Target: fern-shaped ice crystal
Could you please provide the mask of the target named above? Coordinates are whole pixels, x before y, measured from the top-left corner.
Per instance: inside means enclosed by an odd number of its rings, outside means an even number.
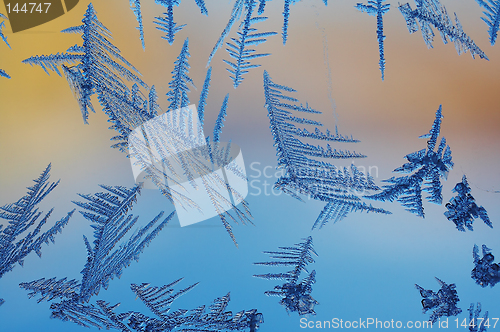
[[[459,301],[455,284],[447,284],[439,279],[435,278],[442,288],[436,293],[431,290],[426,290],[419,285],[415,285],[423,299],[422,300],[423,314],[430,310],[432,311],[429,321],[435,323],[441,316],[455,316],[461,313],[461,309],[456,306]]]
[[[187,37],[177,59],[174,63],[174,69],[172,72],[172,79],[169,83],[170,91],[166,94],[170,103],[168,110],[172,111],[175,110],[180,109],[189,105],[189,99],[187,94],[190,90],[189,89],[188,84],[194,87],[194,84],[192,80],[188,75],[190,66],[187,59],[190,57],[189,50],[189,40]]]
[[[379,45],[379,67],[382,75],[381,77],[384,81],[385,63],[386,63],[384,55],[384,41],[386,37],[383,33],[383,15],[388,12],[390,8],[390,4],[386,4],[384,0],[368,0],[368,4],[366,5],[359,2],[355,7],[362,12],[365,12],[369,14],[377,17],[377,37]]]
[[[120,50],[110,42],[111,33],[97,18],[93,5],[89,4],[81,25],[62,30],[66,33],[78,33],[82,35],[83,44],[70,47],[66,52],[45,56],[34,56],[22,61],[28,64],[41,66],[48,75],[48,68],[60,75],[62,74],[57,67],[61,67],[79,104],[84,122],[88,124],[88,110],[95,112],[91,100],[91,96],[97,93],[98,95],[113,92],[124,95],[128,89],[123,80],[123,78],[147,88],[146,84],[139,78],[140,73],[120,54]]]
[[[57,233],[61,233],[63,229],[73,214],[74,210],[58,221],[48,230],[42,233],[41,232],[42,227],[47,223],[54,209],[42,216],[43,212],[39,211],[37,205],[51,193],[57,186],[59,182],[49,182],[51,166],[50,163],[36,180],[34,185],[28,188],[27,194],[16,202],[9,204],[0,207],[0,218],[7,221],[7,224],[0,224],[0,278],[6,273],[12,270],[17,263],[23,266],[25,257],[33,251],[41,258],[42,243],[49,244],[49,240],[54,243],[54,238]],[[36,223],[36,228],[32,228]]]
[[[481,303],[478,302],[477,305],[476,309],[474,311],[474,303],[471,303],[470,307],[467,309],[469,312],[469,332],[485,332],[487,331],[487,327],[491,326],[490,325],[488,317],[488,310],[484,313],[483,317],[480,317],[481,312],[482,308],[481,307]]]
[[[442,204],[442,191],[441,178],[446,179],[448,172],[452,169],[453,165],[450,147],[446,145],[446,140],[443,136],[436,151],[437,140],[440,133],[442,114],[442,107],[440,106],[436,113],[434,122],[429,134],[423,135],[418,138],[427,138],[427,149],[423,149],[405,156],[408,162],[393,171],[403,173],[415,172],[410,176],[393,177],[383,181],[390,184],[383,186],[382,192],[365,197],[376,200],[393,202],[395,200],[399,201],[406,209],[406,210],[419,216],[424,218],[424,209],[422,201],[422,191],[426,191],[430,194],[426,197],[431,203]]]
[[[473,250],[473,261],[475,266],[471,273],[471,277],[476,283],[482,287],[486,287],[489,285],[492,287],[496,285],[500,280],[500,264],[494,262],[494,256],[491,252],[490,248],[483,244],[482,247],[482,258],[480,257],[479,252],[479,248],[475,244]]]
[[[428,48],[433,48],[432,44],[435,35],[431,26],[434,26],[439,32],[444,44],[448,44],[448,39],[454,43],[458,54],[470,52],[473,58],[477,55],[481,58],[488,60],[486,55],[474,42],[471,38],[464,33],[462,26],[455,13],[455,26],[448,15],[445,7],[437,0],[415,0],[417,8],[413,10],[408,3],[399,6],[399,10],[403,15],[410,33],[418,32],[418,28],[417,21],[420,26],[423,38]]]
[[[129,265],[132,260],[138,260],[140,254],[157,235],[172,217],[173,213],[161,221],[163,212],[159,213],[154,219],[134,233],[126,241],[120,242],[132,229],[139,218],[127,213],[131,207],[140,191],[140,187],[136,186],[132,188],[101,186],[106,191],[90,195],[79,195],[86,201],[74,203],[82,208],[81,214],[87,219],[93,223],[94,233],[93,246],[84,235],[84,242],[87,249],[87,260],[82,272],[82,281],[59,279],[41,279],[26,283],[21,283],[20,287],[30,290],[29,297],[41,296],[38,302],[59,298],[63,301],[51,304],[52,316],[67,321],[72,321],[80,325],[89,327],[108,328],[114,327],[94,304],[87,305],[91,297],[98,294],[101,287],[107,288],[111,279],[121,276],[123,269]],[[116,250],[114,248],[121,242],[120,246]]]
[[[0,37],[5,43],[9,48],[11,48],[10,44],[7,41],[7,37],[3,34],[2,30],[5,26],[5,21],[1,21],[0,24]],[[4,70],[0,69],[0,76],[10,79],[11,78]],[[0,13],[0,19],[8,19],[6,16]]]
[[[500,0],[476,0],[476,2],[486,10],[482,13],[486,16],[481,18],[488,26],[489,28],[488,32],[490,37],[490,42],[492,46],[495,44],[498,35],[498,31],[500,27]]]
[[[259,16],[252,17],[256,4],[256,0],[247,0],[245,4],[246,14],[245,18],[240,27],[240,31],[238,31],[238,38],[231,38],[231,42],[226,43],[229,54],[235,61],[222,60],[232,68],[227,68],[227,69],[231,75],[230,77],[233,81],[234,86],[236,89],[243,80],[242,75],[248,73],[248,69],[259,67],[261,65],[251,64],[250,60],[271,55],[268,53],[256,53],[255,49],[248,48],[248,46],[258,45],[265,42],[267,37],[278,34],[275,32],[266,32],[258,33],[256,29],[251,27],[253,24],[267,20],[267,17]]]
[[[143,49],[145,49],[144,31],[142,15],[141,6],[141,0],[130,0],[130,7],[134,14],[136,18],[138,25],[137,29],[139,30],[140,38],[142,45]]]
[[[278,179],[273,187],[299,199],[299,194],[309,196],[314,199],[325,202],[326,206],[320,214],[313,227],[320,227],[329,221],[337,222],[343,219],[349,213],[357,210],[380,213],[390,213],[382,209],[375,208],[362,202],[357,193],[367,190],[379,190],[370,175],[362,173],[353,165],[348,169],[341,170],[329,163],[317,159],[345,159],[362,158],[366,156],[358,153],[333,149],[328,143],[326,148],[305,143],[300,140],[304,138],[322,141],[341,143],[354,143],[359,142],[351,137],[343,136],[337,133],[333,134],[328,130],[323,132],[316,128],[323,125],[319,122],[295,116],[293,112],[300,112],[312,114],[321,114],[308,106],[298,105],[298,100],[285,94],[296,91],[292,88],[274,83],[268,73],[264,70],[264,91],[270,126],[277,150],[278,168],[285,170],[284,175]],[[294,123],[317,126],[313,131],[296,127]]]
[[[465,232],[466,228],[473,232],[473,223],[475,218],[481,218],[485,224],[492,228],[493,228],[492,224],[488,216],[485,208],[476,204],[474,198],[471,194],[471,189],[468,183],[465,174],[460,182],[456,184],[452,191],[458,195],[454,197],[444,206],[448,209],[444,214],[448,220],[453,221],[459,231]]]

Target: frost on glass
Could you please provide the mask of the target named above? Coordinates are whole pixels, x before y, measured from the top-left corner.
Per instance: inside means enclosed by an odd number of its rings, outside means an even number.
[[[246,13],[245,18],[241,24],[238,33],[238,38],[231,38],[231,42],[226,43],[227,47],[226,49],[230,56],[234,59],[233,62],[228,60],[222,60],[231,67],[227,69],[230,74],[230,77],[233,81],[233,85],[236,89],[243,80],[242,75],[248,73],[248,69],[259,67],[261,66],[257,64],[251,64],[250,60],[271,55],[268,53],[254,53],[257,51],[251,47],[266,42],[266,37],[272,36],[278,34],[275,32],[257,32],[256,28],[251,27],[253,24],[267,20],[267,17],[259,16],[252,16],[256,5],[256,0],[247,0],[245,3],[245,7]]]
[[[453,165],[450,147],[446,145],[446,139],[442,137],[436,151],[437,142],[440,132],[442,116],[442,107],[440,106],[436,113],[433,125],[429,133],[418,138],[427,139],[427,148],[404,156],[409,161],[400,167],[395,169],[394,172],[403,173],[414,173],[408,176],[394,177],[383,181],[390,184],[383,186],[382,192],[365,197],[374,200],[393,202],[395,200],[399,201],[406,209],[406,210],[419,216],[424,218],[424,209],[422,201],[422,192],[425,191],[430,194],[425,198],[430,202],[437,204],[442,204],[442,191],[441,178],[446,178]]]
[[[334,135],[328,129],[323,132],[316,127],[322,126],[320,122],[294,116],[294,112],[300,112],[312,114],[322,114],[307,105],[303,105],[295,98],[284,93],[296,92],[292,88],[274,83],[268,73],[264,70],[264,87],[265,101],[271,128],[277,151],[278,163],[278,169],[284,169],[284,174],[275,183],[274,188],[302,201],[299,195],[307,195],[312,198],[326,203],[325,207],[316,220],[312,228],[321,227],[329,221],[337,222],[345,218],[349,212],[362,211],[381,213],[390,213],[390,212],[365,204],[358,193],[372,190],[379,190],[370,174],[359,171],[353,163],[350,168],[339,169],[335,166],[320,159],[347,159],[362,158],[366,156],[355,152],[338,150],[327,144],[326,148],[319,145],[313,145],[302,142],[304,138],[313,140],[340,143],[355,143],[360,142],[350,137],[341,135],[337,131]],[[311,131],[294,126],[296,124],[317,126]]]
[[[41,234],[42,228],[48,221],[54,209],[45,214],[36,206],[44,199],[56,188],[59,182],[49,182],[51,166],[50,163],[35,181],[33,186],[29,187],[26,195],[14,203],[8,204],[0,207],[0,218],[8,222],[4,224],[0,224],[0,279],[6,273],[12,270],[16,264],[23,266],[25,257],[33,251],[41,258],[42,243],[49,245],[49,241],[54,243],[54,239],[57,233],[61,233],[64,228],[73,214],[74,210],[58,221],[49,229]],[[0,299],[0,305],[4,302]]]
[[[385,3],[384,4],[385,0],[368,0],[368,5],[359,3],[354,7],[363,12],[365,12],[369,14],[377,17],[377,38],[379,45],[379,66],[381,73],[381,77],[384,81],[385,65],[386,61],[384,55],[384,41],[386,37],[383,33],[383,15],[387,13],[390,9],[390,4]]]
[[[141,0],[130,0],[130,7],[134,14],[136,18],[138,25],[137,29],[139,30],[139,34],[143,49],[145,49],[144,31],[142,15],[141,8]]]
[[[483,317],[480,317],[481,312],[482,308],[481,307],[481,303],[478,302],[475,311],[474,309],[475,307],[473,302],[467,310],[469,311],[469,332],[485,332],[487,331],[487,327],[491,326],[490,325],[488,317],[488,310],[484,313]]]
[[[2,30],[5,26],[5,21],[1,21],[0,24],[0,37],[5,43],[9,48],[11,48],[10,44],[7,41],[7,37],[3,34]],[[2,69],[0,69],[0,76],[10,79],[11,77]],[[0,19],[8,19],[6,16],[0,13]]]
[[[100,328],[114,328],[113,324],[104,316],[98,306],[88,303],[93,296],[98,294],[101,288],[107,288],[111,279],[121,276],[124,269],[134,260],[138,260],[141,253],[165,226],[172,217],[174,212],[162,220],[163,212],[159,213],[155,218],[144,226],[132,233],[132,230],[139,218],[127,213],[135,202],[140,190],[139,186],[128,188],[117,186],[102,186],[105,191],[90,195],[79,195],[85,200],[81,202],[73,202],[82,209],[81,213],[87,220],[91,221],[94,232],[93,246],[87,238],[83,237],[87,252],[87,259],[83,269],[81,281],[54,278],[48,279],[44,278],[30,282],[21,283],[20,287],[30,291],[29,297],[41,296],[37,302],[59,300],[51,304],[52,317],[67,321],[71,321],[80,325],[88,327],[92,326]],[[130,236],[122,242],[126,235]],[[114,248],[119,244],[118,248]]]
[[[48,75],[50,70],[54,71],[61,77],[60,66],[79,104],[84,122],[88,124],[88,110],[95,112],[91,100],[92,95],[114,94],[125,97],[129,90],[123,80],[128,80],[148,89],[148,86],[139,78],[140,74],[137,69],[122,56],[119,49],[110,42],[111,33],[97,18],[93,5],[89,5],[82,21],[83,25],[67,28],[61,32],[68,33],[76,33],[81,34],[83,42],[81,46],[75,45],[69,48],[66,52],[49,55],[35,56],[25,59],[23,63],[41,66]]]
[[[183,46],[179,55],[174,63],[174,69],[172,72],[172,79],[169,83],[170,91],[166,94],[170,103],[168,110],[172,111],[189,106],[189,99],[187,93],[190,91],[188,85],[195,87],[193,81],[188,75],[190,66],[187,59],[190,57],[189,50],[189,40],[187,37],[183,44]]]
[[[488,33],[490,38],[490,42],[492,46],[495,44],[498,35],[498,31],[500,26],[500,0],[476,0],[476,2],[486,10],[482,13],[486,16],[481,18],[485,22],[489,28]]]
[[[439,279],[435,278],[441,287],[437,293],[431,290],[426,290],[417,284],[415,285],[423,299],[421,300],[424,315],[428,311],[432,311],[429,319],[433,324],[441,317],[455,316],[461,313],[461,309],[456,306],[459,300],[455,284],[447,284]]]
[[[468,183],[465,174],[460,182],[456,184],[452,191],[457,194],[455,197],[451,198],[449,202],[444,206],[448,209],[444,214],[448,220],[453,221],[459,231],[465,232],[466,228],[473,232],[473,225],[474,219],[479,218],[492,229],[493,227],[491,222],[484,207],[476,205],[474,197],[471,194],[471,189]]]
[[[197,283],[175,292],[173,287],[183,279],[179,279],[171,283],[160,287],[158,287],[145,283],[138,285],[133,283],[130,288],[140,300],[154,313],[156,317],[149,317],[140,312],[131,311],[120,313],[114,313],[119,304],[111,305],[103,301],[97,301],[100,310],[113,327],[122,331],[146,331],[150,332],[171,331],[197,331],[201,332],[220,331],[245,331],[256,332],[263,320],[262,314],[255,309],[240,311],[234,314],[226,310],[230,300],[230,293],[220,298],[215,299],[209,307],[203,305],[191,310],[181,309],[171,310],[171,306],[174,301],[197,285]]]
[[[498,263],[494,263],[494,256],[491,251],[487,246],[483,244],[482,247],[482,258],[480,257],[479,253],[479,249],[476,244],[473,249],[473,261],[475,266],[471,273],[471,277],[476,283],[482,287],[487,287],[488,285],[491,287],[495,286],[500,280],[500,266]]]
[[[445,7],[437,0],[415,0],[416,5],[416,9],[412,9],[409,3],[399,5],[399,9],[405,19],[409,32],[413,33],[418,31],[419,24],[422,36],[428,48],[433,48],[432,44],[435,35],[432,26],[439,31],[444,44],[448,44],[448,39],[453,42],[459,55],[469,51],[473,58],[477,55],[481,58],[488,60],[486,55],[474,42],[471,38],[464,33],[462,26],[455,13],[455,25],[449,16]]]
[[[267,295],[281,297],[280,304],[289,312],[296,312],[300,315],[315,314],[314,305],[320,304],[311,296],[312,286],[315,282],[315,277],[316,273],[314,269],[309,273],[306,266],[314,262],[313,255],[318,256],[313,247],[312,237],[309,237],[302,242],[290,247],[279,247],[280,251],[265,251],[264,253],[269,254],[274,261],[253,263],[256,265],[275,266],[291,266],[292,270],[282,273],[273,273],[254,275],[256,277],[271,280],[283,280],[284,284],[275,286],[273,290],[264,292]],[[309,274],[299,281],[300,276],[302,272]]]

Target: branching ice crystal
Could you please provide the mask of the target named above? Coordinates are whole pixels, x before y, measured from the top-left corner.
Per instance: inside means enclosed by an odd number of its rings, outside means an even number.
[[[383,33],[383,15],[390,10],[390,4],[386,4],[384,0],[368,0],[368,6],[361,3],[358,3],[355,7],[362,12],[365,12],[369,14],[377,17],[377,37],[379,45],[379,56],[380,58],[379,63],[379,67],[382,74],[382,80],[384,80],[385,63],[384,50],[384,41],[386,37]]]
[[[458,54],[470,52],[474,59],[476,54],[485,59],[489,60],[485,54],[474,42],[471,38],[464,33],[462,26],[455,13],[455,26],[448,15],[445,7],[437,0],[415,0],[417,7],[413,11],[408,3],[399,6],[399,9],[406,21],[407,27],[410,33],[418,31],[417,20],[420,27],[423,38],[428,48],[433,48],[432,44],[435,35],[431,27],[434,26],[439,32],[444,44],[448,44],[448,38],[454,43]]]
[[[3,34],[2,30],[5,26],[5,21],[1,21],[0,24],[0,38],[2,38],[2,39],[9,48],[11,48],[10,44],[7,41],[7,37]],[[5,77],[9,79],[11,78],[4,70],[0,69],[0,76]],[[8,19],[6,16],[0,13],[0,19]]]
[[[52,209],[42,217],[43,212],[39,211],[37,205],[49,194],[56,188],[59,182],[49,182],[51,166],[50,163],[36,180],[34,185],[28,188],[27,194],[16,202],[0,207],[0,218],[5,220],[9,223],[5,225],[0,225],[0,278],[15,267],[16,263],[23,266],[25,257],[33,251],[41,258],[42,243],[49,244],[50,240],[53,244],[56,233],[60,233],[73,214],[74,210],[58,221],[47,231],[40,234],[42,228],[48,221],[54,209]],[[31,227],[36,224],[36,228],[26,234]],[[0,299],[0,304],[4,302]],[[24,237],[18,238],[24,234]]]
[[[245,4],[246,16],[240,27],[240,31],[238,33],[239,39],[231,38],[231,42],[226,43],[228,47],[226,50],[228,51],[230,56],[235,59],[234,61],[222,60],[231,67],[231,69],[227,68],[227,69],[231,75],[230,77],[233,81],[234,86],[236,89],[243,80],[242,75],[248,73],[248,69],[261,66],[256,64],[251,64],[250,60],[270,55],[269,53],[261,54],[255,54],[255,49],[248,48],[248,46],[261,44],[265,42],[267,37],[278,34],[275,32],[268,32],[258,33],[256,28],[250,28],[253,24],[267,20],[267,17],[259,16],[252,18],[256,3],[256,0],[246,0]]]
[[[60,65],[67,80],[79,103],[84,122],[88,124],[88,110],[95,112],[91,100],[91,96],[97,93],[98,96],[108,93],[114,93],[122,96],[127,94],[128,88],[123,81],[123,78],[147,88],[146,84],[139,78],[140,73],[120,54],[120,50],[109,41],[111,33],[97,18],[93,5],[89,4],[81,25],[62,30],[66,33],[82,33],[83,44],[70,47],[65,53],[58,53],[54,55],[30,57],[22,62],[28,64],[41,66],[48,75],[48,69],[62,75],[58,68]]]
[[[322,201],[327,204],[314,224],[313,228],[322,226],[329,221],[337,222],[341,220],[349,213],[357,210],[362,211],[381,213],[390,213],[382,209],[375,208],[362,202],[358,194],[367,190],[379,190],[370,175],[362,173],[353,165],[348,169],[341,170],[329,163],[312,158],[339,159],[345,159],[362,158],[366,156],[354,152],[332,149],[328,143],[326,148],[305,143],[299,139],[303,138],[340,143],[354,143],[359,142],[351,137],[343,136],[337,133],[333,134],[328,130],[322,132],[316,127],[312,133],[306,129],[297,128],[294,123],[317,126],[323,126],[320,122],[293,116],[293,111],[317,114],[322,113],[307,106],[297,105],[298,100],[283,93],[284,92],[295,92],[294,89],[273,83],[268,73],[264,70],[264,91],[270,126],[277,150],[278,167],[285,170],[284,175],[275,183],[274,187],[300,200],[299,194],[307,195],[314,199]]]
[[[142,45],[143,49],[145,49],[144,31],[142,15],[141,8],[141,0],[130,0],[130,7],[136,17],[136,18],[138,25],[137,29],[138,29],[140,34],[140,38]]]
[[[383,185],[383,192],[368,196],[366,198],[382,201],[391,201],[398,200],[406,209],[406,210],[419,216],[424,218],[424,210],[422,202],[422,191],[427,191],[430,195],[426,197],[428,201],[438,204],[442,204],[442,186],[440,180],[442,178],[446,179],[448,172],[452,169],[453,165],[450,147],[446,145],[446,140],[443,136],[436,151],[434,151],[437,144],[437,140],[440,133],[442,114],[442,106],[436,112],[435,120],[429,134],[418,137],[428,139],[427,148],[404,156],[409,161],[393,172],[404,173],[416,172],[409,176],[393,177],[383,181],[391,184]]]
[[[313,255],[318,256],[313,247],[312,238],[310,236],[302,242],[290,247],[279,247],[280,251],[265,251],[264,253],[269,254],[274,261],[254,263],[255,265],[278,266],[292,266],[293,269],[284,273],[273,273],[254,275],[256,277],[271,280],[285,280],[284,284],[275,286],[274,290],[264,292],[269,296],[276,296],[281,297],[280,304],[284,306],[288,312],[296,312],[300,315],[315,314],[314,305],[320,304],[310,295],[312,291],[312,286],[315,282],[315,270],[308,272],[307,265],[314,262]],[[299,282],[299,277],[302,272],[310,274]]]
[[[500,0],[475,0],[479,5],[486,9],[483,13],[486,17],[480,18],[487,24],[489,28],[488,32],[490,37],[490,42],[492,46],[495,44],[497,38],[498,32],[500,25]]]
[[[98,294],[101,287],[107,288],[111,279],[121,276],[125,267],[129,266],[132,260],[138,260],[140,254],[164,227],[172,217],[173,213],[160,222],[163,212],[159,213],[154,219],[133,234],[116,249],[113,249],[131,230],[139,218],[126,213],[132,206],[140,191],[140,187],[136,186],[130,189],[123,187],[100,186],[106,191],[90,195],[80,195],[85,202],[73,202],[83,209],[80,214],[93,223],[94,233],[93,247],[84,235],[84,241],[87,251],[87,259],[84,268],[81,272],[83,276],[81,281],[62,279],[41,279],[26,283],[21,283],[20,287],[29,290],[29,297],[40,296],[38,302],[45,301],[51,301],[58,298],[63,301],[51,304],[52,317],[67,321],[71,321],[86,327],[94,326],[100,328],[116,328],[113,324],[109,322],[99,309],[92,304],[86,305],[93,296]]]
[[[172,72],[172,79],[169,83],[170,91],[166,94],[170,103],[168,110],[172,111],[175,110],[180,109],[189,105],[189,99],[187,94],[190,90],[189,89],[188,84],[194,87],[194,84],[192,80],[188,75],[190,66],[187,59],[190,57],[189,50],[189,41],[187,37],[177,59],[174,63],[174,69]]]
[[[423,313],[425,313],[430,309],[432,312],[429,320],[434,324],[441,316],[455,316],[461,313],[461,309],[456,306],[459,301],[455,284],[449,284],[449,285],[437,278],[436,279],[442,288],[436,293],[431,290],[426,290],[417,284],[415,285],[423,298],[421,302],[423,307]]]
[[[481,259],[479,255],[479,250],[477,246],[478,245],[474,245],[473,252],[474,264],[475,266],[471,273],[471,278],[475,280],[477,284],[483,287],[487,287],[489,285],[492,287],[496,285],[500,280],[500,265],[497,263],[493,263],[494,257],[490,250],[487,246],[483,244],[482,247],[482,253],[483,257]]]
[[[480,317],[481,309],[481,302],[480,304],[478,301],[476,310],[474,310],[474,303],[471,303],[471,304],[468,310],[469,312],[469,331],[472,332],[486,332],[488,327],[490,326],[488,316],[488,312],[487,310],[482,318]]]
[[[458,230],[465,232],[465,227],[471,231],[473,231],[473,223],[475,218],[481,218],[485,224],[492,228],[493,228],[492,224],[487,214],[487,212],[484,207],[476,205],[474,197],[471,194],[471,189],[468,183],[465,175],[464,175],[461,182],[457,183],[451,192],[457,193],[457,196],[453,197],[445,206],[447,210],[444,214],[447,218],[449,220],[454,222]]]

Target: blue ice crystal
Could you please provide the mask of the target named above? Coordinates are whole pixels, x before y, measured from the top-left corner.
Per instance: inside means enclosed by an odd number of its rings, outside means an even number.
[[[470,307],[467,309],[469,312],[469,332],[485,332],[487,331],[487,327],[491,326],[490,325],[488,317],[488,312],[487,310],[483,316],[484,317],[480,317],[481,309],[481,302],[480,304],[478,301],[476,310],[474,310],[474,303],[471,303]]]
[[[11,48],[10,44],[7,41],[7,37],[3,34],[2,30],[5,26],[5,21],[1,21],[0,24],[0,37],[5,43],[9,48]],[[4,70],[0,69],[0,76],[5,77],[9,79],[11,78]],[[8,19],[6,16],[0,13],[0,19]]]
[[[423,307],[423,314],[430,310],[432,312],[429,320],[434,324],[441,316],[455,316],[461,313],[461,309],[456,306],[459,301],[455,284],[447,284],[439,279],[435,278],[442,288],[436,293],[431,290],[427,290],[416,284],[416,288],[420,291],[420,294],[423,298],[421,302]]]
[[[488,26],[489,28],[488,32],[490,37],[490,42],[492,46],[495,44],[500,26],[500,0],[476,0],[476,2],[486,10],[482,13],[486,16],[481,18]]]
[[[478,245],[474,245],[473,252],[474,264],[475,266],[471,273],[471,278],[475,280],[477,284],[483,287],[487,287],[489,284],[491,288],[496,285],[500,280],[500,265],[497,263],[493,263],[495,255],[491,254],[491,250],[487,246],[483,244],[482,247],[482,253],[483,257],[481,259],[479,255],[479,250],[477,246]]]
[[[465,175],[464,175],[461,182],[457,183],[451,192],[457,193],[457,196],[453,197],[445,206],[447,210],[444,214],[447,218],[449,220],[454,222],[458,230],[465,232],[466,228],[473,232],[473,223],[475,218],[481,218],[485,224],[492,228],[493,227],[491,222],[484,207],[476,205],[474,197],[471,194],[471,189],[468,183]]]

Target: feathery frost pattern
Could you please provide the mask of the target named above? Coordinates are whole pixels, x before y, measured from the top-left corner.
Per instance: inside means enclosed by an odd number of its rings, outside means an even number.
[[[120,50],[109,41],[111,33],[97,18],[93,5],[89,4],[81,25],[62,30],[66,33],[78,33],[82,35],[83,44],[70,47],[66,52],[45,56],[34,56],[22,61],[23,63],[41,66],[48,75],[48,68],[61,76],[61,73],[58,68],[60,66],[79,104],[84,122],[88,124],[88,110],[95,112],[91,100],[92,95],[96,94],[116,93],[124,96],[128,89],[122,79],[125,79],[138,84],[145,88],[149,88],[139,77],[140,73],[120,54]]]
[[[445,7],[437,0],[415,0],[417,6],[415,10],[412,10],[411,6],[407,3],[399,6],[399,10],[403,15],[410,33],[418,32],[418,28],[417,21],[420,26],[423,38],[428,48],[433,48],[432,44],[435,35],[431,26],[434,26],[439,32],[444,44],[448,44],[448,39],[454,43],[458,54],[470,52],[474,59],[477,54],[481,58],[489,60],[485,53],[477,46],[471,38],[464,33],[462,26],[455,13],[455,26],[448,15]]]
[[[234,86],[236,89],[243,80],[242,75],[248,73],[248,69],[259,67],[261,65],[251,64],[250,60],[270,55],[269,53],[261,54],[255,54],[255,49],[248,48],[248,46],[261,44],[267,40],[266,37],[272,36],[278,34],[275,32],[268,32],[258,33],[256,28],[250,28],[253,24],[267,20],[267,17],[258,16],[256,17],[252,17],[256,4],[256,0],[246,0],[245,4],[246,14],[245,18],[241,25],[240,29],[237,33],[239,38],[231,38],[231,42],[226,42],[228,54],[234,59],[234,62],[222,60],[231,67],[231,69],[227,68],[227,69],[231,75],[230,77],[233,81]]]
[[[466,228],[473,232],[473,223],[475,218],[481,218],[485,224],[492,228],[493,228],[492,224],[487,214],[487,212],[484,207],[476,205],[474,197],[471,194],[471,189],[468,183],[465,175],[464,175],[461,182],[457,183],[452,191],[458,195],[454,197],[444,206],[448,209],[444,214],[448,220],[453,221],[459,231],[465,232]]]
[[[175,34],[181,30],[186,24],[182,25],[178,25],[174,22],[173,7],[174,5],[177,6],[180,4],[180,0],[156,0],[156,3],[164,6],[167,8],[167,12],[162,16],[156,17],[156,21],[152,22],[158,26],[155,28],[166,33],[166,35],[160,38],[167,40],[171,46],[175,39]]]
[[[430,310],[432,311],[429,321],[435,323],[441,316],[455,316],[461,313],[461,309],[456,306],[459,301],[455,284],[447,284],[439,279],[435,278],[442,288],[436,293],[431,290],[426,290],[419,285],[415,285],[423,299],[422,300],[423,314]]]
[[[365,12],[369,14],[377,17],[377,37],[379,45],[379,56],[380,58],[379,63],[379,67],[382,75],[381,77],[384,81],[385,65],[386,61],[384,55],[384,41],[386,37],[383,33],[383,15],[390,10],[390,4],[386,4],[384,0],[368,0],[368,6],[361,3],[359,3],[354,7],[363,12]]]
[[[168,110],[172,111],[186,107],[189,105],[189,100],[187,93],[190,91],[188,85],[189,84],[194,87],[194,84],[192,80],[188,75],[190,66],[187,59],[190,57],[189,50],[189,40],[186,39],[179,55],[174,63],[174,69],[172,72],[172,79],[169,83],[170,91],[166,94],[170,103]]]
[[[28,188],[27,194],[16,202],[9,204],[0,207],[0,218],[6,220],[8,224],[0,225],[0,278],[15,267],[16,263],[23,266],[25,257],[33,251],[41,258],[42,243],[49,245],[49,241],[54,243],[57,233],[61,233],[64,228],[73,214],[74,210],[58,221],[48,230],[40,234],[42,228],[48,221],[53,211],[53,208],[46,214],[42,216],[43,212],[39,211],[37,205],[56,188],[59,182],[48,182],[50,177],[51,164],[50,163],[35,181],[34,185]],[[36,224],[35,228],[30,231],[29,230]]]
[[[348,169],[341,170],[329,163],[311,158],[342,159],[364,158],[364,155],[354,152],[332,149],[328,143],[326,148],[303,143],[299,138],[306,138],[322,141],[342,143],[354,143],[359,142],[351,137],[343,136],[337,133],[333,134],[328,130],[322,132],[316,127],[312,133],[306,129],[297,128],[294,123],[317,126],[323,126],[320,122],[293,116],[293,111],[317,114],[322,113],[307,106],[297,105],[298,100],[283,93],[296,91],[294,89],[273,83],[268,73],[264,70],[264,91],[270,126],[277,150],[278,167],[285,170],[284,175],[275,183],[274,187],[300,200],[299,194],[309,196],[314,199],[323,201],[327,204],[312,227],[321,227],[329,221],[337,222],[343,219],[349,213],[357,210],[362,211],[381,213],[390,213],[382,209],[375,208],[362,202],[360,196],[355,194],[367,190],[379,190],[371,176],[360,171],[353,165]]]
[[[492,46],[495,44],[498,35],[498,31],[500,27],[500,0],[476,0],[476,2],[482,7],[486,10],[482,13],[486,16],[481,18],[488,26],[489,28],[488,32],[490,37],[490,42]]]
[[[281,297],[280,304],[284,306],[288,312],[296,312],[300,315],[315,314],[314,305],[320,304],[310,295],[312,291],[312,286],[315,282],[315,270],[308,272],[307,265],[314,262],[313,255],[318,256],[313,247],[312,237],[309,237],[302,242],[290,247],[279,247],[280,251],[265,251],[264,253],[269,254],[274,261],[254,263],[255,265],[276,266],[292,266],[293,269],[284,273],[273,273],[254,275],[256,277],[271,280],[284,280],[284,284],[275,286],[274,290],[264,292],[269,296],[276,296]],[[302,272],[309,273],[305,278],[299,281],[299,277]]]
[[[488,317],[488,310],[484,313],[483,317],[480,317],[481,311],[482,310],[481,303],[478,302],[477,305],[476,309],[474,311],[474,303],[471,303],[470,307],[467,309],[469,312],[469,332],[485,332],[487,331],[487,327],[491,326],[490,325]]]
[[[1,21],[0,24],[0,38],[2,38],[2,39],[9,48],[11,48],[10,44],[7,41],[7,37],[3,34],[2,30],[5,26],[5,21]],[[11,78],[4,70],[0,69],[0,76],[10,79]],[[6,16],[0,13],[0,19],[8,19]]]
[[[479,253],[479,248],[475,244],[473,250],[473,257],[475,266],[471,273],[471,277],[476,283],[482,287],[486,287],[489,285],[492,287],[496,285],[500,280],[500,264],[496,263],[493,263],[494,259],[495,259],[493,254],[491,254],[491,249],[483,244],[482,247],[482,258],[480,258]]]
[[[63,301],[51,304],[52,317],[58,318],[64,321],[71,321],[80,325],[88,327],[108,328],[114,327],[94,304],[86,305],[93,296],[98,294],[101,287],[107,288],[111,279],[121,276],[123,269],[129,265],[132,260],[138,260],[141,253],[157,235],[172,217],[173,213],[161,221],[164,212],[159,213],[154,219],[133,234],[116,249],[113,249],[131,230],[139,218],[127,213],[135,201],[140,191],[140,187],[136,186],[130,189],[117,186],[113,187],[101,185],[105,192],[100,192],[93,195],[79,195],[86,201],[74,203],[84,210],[79,212],[91,222],[94,229],[94,237],[93,246],[84,235],[84,242],[87,249],[87,261],[82,272],[82,278],[80,282],[73,280],[68,281],[64,278],[59,280],[42,278],[31,282],[21,283],[20,287],[30,291],[29,297],[40,296],[38,302],[49,301],[58,298]]]
[[[138,29],[140,34],[140,38],[142,45],[143,49],[145,49],[144,31],[142,15],[141,8],[141,0],[130,0],[130,7],[134,14],[136,18],[138,25],[137,29]]]
[[[285,45],[288,39],[288,31],[290,12],[290,5],[295,3],[299,1],[300,0],[284,0],[284,7],[282,15],[283,15],[283,20],[282,35],[283,45]],[[265,2],[270,0],[262,0],[259,7],[259,15],[261,12],[260,13],[262,7],[262,13],[264,10]],[[327,7],[327,0],[323,0],[323,2]]]
[[[383,181],[391,184],[383,186],[382,192],[365,197],[371,199],[391,202],[395,200],[399,201],[406,209],[406,210],[419,216],[424,218],[424,210],[422,200],[422,191],[427,191],[430,195],[426,197],[429,202],[438,204],[442,204],[442,191],[441,178],[446,179],[448,173],[453,167],[453,165],[450,147],[446,145],[446,139],[442,137],[436,152],[435,150],[440,132],[442,115],[442,106],[436,112],[435,120],[429,134],[423,135],[418,138],[428,139],[427,144],[427,149],[423,149],[405,156],[408,162],[393,171],[403,173],[415,172],[409,176],[393,177]]]

